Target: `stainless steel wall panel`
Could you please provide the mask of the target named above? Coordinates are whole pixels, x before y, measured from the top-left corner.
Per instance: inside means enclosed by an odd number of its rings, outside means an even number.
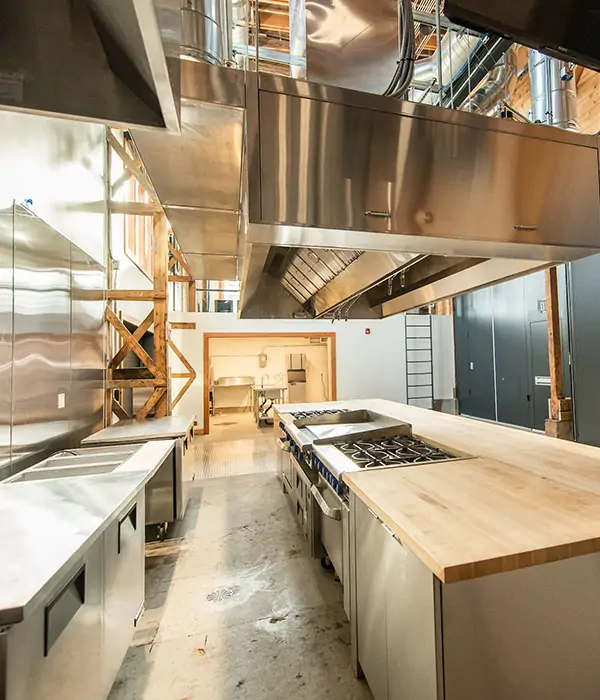
[[[103,296],[105,285],[105,272],[102,266],[95,262],[92,258],[75,246],[71,244],[71,290],[70,385],[68,395],[68,408],[72,438],[76,441],[101,428],[103,421],[104,393],[104,343],[105,325],[104,321],[105,303]]]
[[[71,328],[71,304],[70,243],[53,229],[23,208],[18,207],[15,212],[14,243],[14,334],[12,464],[13,474],[33,462],[40,451],[58,446],[69,437],[70,425],[67,407],[70,380]]]
[[[13,339],[13,233],[14,211],[12,206],[0,212],[0,481],[10,476],[11,442],[11,414]]]
[[[598,183],[598,155],[596,149],[545,139],[524,137],[496,129],[493,119],[486,120],[487,129],[425,119],[420,119],[261,90],[260,94],[260,189],[261,223],[400,234],[423,242],[425,254],[428,239],[451,241],[459,255],[461,246],[477,256],[508,257],[506,245],[523,249],[523,257],[551,259],[556,247],[597,249],[600,244],[600,203]]]
[[[105,183],[103,177],[106,145],[105,128],[100,125],[25,114],[18,114],[0,111],[0,149],[2,153],[3,165],[0,174],[0,195],[1,201],[26,198],[32,200],[32,207],[37,215],[101,263],[105,262]]]

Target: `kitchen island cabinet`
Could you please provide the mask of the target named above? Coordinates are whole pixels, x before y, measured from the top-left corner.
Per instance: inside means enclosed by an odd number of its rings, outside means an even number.
[[[600,451],[594,447],[552,439],[542,435],[376,399],[277,407],[280,412],[331,409],[367,409],[411,424],[414,437],[457,457],[452,460],[383,468],[362,468],[340,472],[349,508],[349,575],[343,589],[349,588],[353,662],[357,672],[363,671],[377,700],[597,700],[600,696],[600,611],[597,601],[600,587]]]
[[[354,643],[360,670],[365,676],[376,700],[533,700],[591,700],[599,697],[600,614],[595,603],[600,585],[600,555],[596,554],[564,560],[551,564],[444,585],[359,498],[352,496],[351,514],[356,567]]]

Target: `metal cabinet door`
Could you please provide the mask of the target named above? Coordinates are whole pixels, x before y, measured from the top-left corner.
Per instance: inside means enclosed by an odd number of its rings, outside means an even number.
[[[389,554],[390,539],[379,521],[362,502],[356,499],[356,583],[358,660],[375,700],[388,700],[388,676],[386,591],[390,563]]]
[[[420,118],[261,90],[260,102],[261,222],[325,228],[391,232],[416,237],[415,252],[428,253],[424,239],[432,237],[445,241],[449,254],[482,254],[482,244],[488,242],[491,255],[499,241],[569,245],[570,231],[578,231],[578,245],[595,245],[600,224],[597,150],[592,148],[504,132],[494,119],[484,129],[480,120],[463,117],[464,125],[438,120],[442,115],[426,108]],[[477,241],[474,248],[459,241]],[[435,252],[441,252],[438,240]]]
[[[145,499],[143,489],[137,496],[135,501],[128,504],[108,527],[104,534],[104,585],[103,672],[102,677],[103,697],[107,697],[130,644],[137,621],[142,612],[144,600],[145,572],[144,544],[145,540]]]
[[[184,518],[190,495],[192,483],[195,479],[195,469],[196,471],[194,440],[193,428],[182,438],[177,439],[177,454],[181,459],[182,466],[180,475],[181,479],[181,485],[178,490],[177,499],[177,519],[181,520]]]
[[[438,700],[438,671],[436,663],[436,645],[435,600],[437,583],[432,573],[407,549],[388,533],[390,545],[386,550],[389,564],[386,592],[386,623],[388,682],[388,700]]]

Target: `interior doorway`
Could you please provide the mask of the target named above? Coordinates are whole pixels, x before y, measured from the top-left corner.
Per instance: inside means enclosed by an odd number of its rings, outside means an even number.
[[[204,433],[208,435],[213,427],[219,430],[230,427],[234,432],[251,433],[266,426],[265,416],[272,416],[272,410],[266,411],[270,401],[290,403],[315,402],[337,400],[335,333],[204,333]]]

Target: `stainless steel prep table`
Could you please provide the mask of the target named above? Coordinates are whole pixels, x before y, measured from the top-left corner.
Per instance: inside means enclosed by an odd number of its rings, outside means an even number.
[[[165,439],[174,439],[176,443],[172,464],[166,464],[163,468],[153,479],[146,489],[146,525],[170,523],[183,518],[189,495],[189,487],[195,476],[195,464],[193,447],[195,416],[170,416],[164,418],[141,421],[132,420],[120,421],[85,438],[81,444],[86,447],[130,444]]]
[[[29,700],[34,697],[49,700],[104,700],[130,643],[136,620],[142,610],[144,595],[144,487],[172,452],[173,440],[145,444],[113,473],[0,484],[0,593],[0,697],[4,700]]]

